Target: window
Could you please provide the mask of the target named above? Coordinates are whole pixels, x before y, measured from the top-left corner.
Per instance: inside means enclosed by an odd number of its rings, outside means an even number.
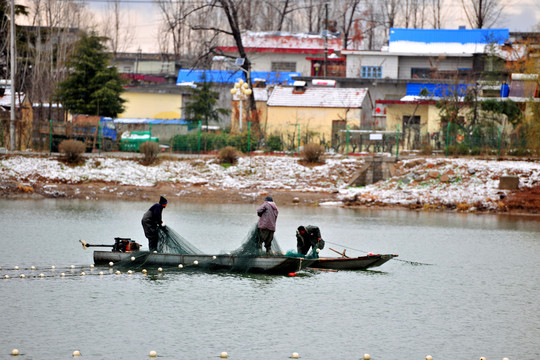
[[[375,79],[382,78],[382,67],[380,66],[362,66],[361,71],[361,76],[362,78]]]
[[[411,78],[414,79],[418,78],[421,79],[426,79],[431,77],[430,74],[430,68],[411,68]]]
[[[271,62],[271,71],[274,72],[295,72],[296,70],[296,62]]]

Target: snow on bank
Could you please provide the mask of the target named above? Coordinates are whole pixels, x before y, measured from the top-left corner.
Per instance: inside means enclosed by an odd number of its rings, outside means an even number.
[[[0,160],[0,183],[8,181],[33,185],[39,183],[61,183],[76,184],[96,181],[143,187],[153,186],[157,183],[168,182],[182,186],[196,185],[209,190],[233,189],[257,191],[271,189],[305,192],[318,192],[339,191],[339,201],[352,204],[377,204],[399,205],[422,204],[443,204],[456,206],[460,204],[480,205],[486,208],[496,208],[498,200],[509,191],[499,189],[499,178],[503,175],[518,175],[520,180],[520,187],[530,187],[540,185],[540,163],[521,161],[494,161],[469,159],[421,158],[403,160],[396,164],[396,176],[372,185],[356,188],[346,188],[347,184],[354,174],[364,163],[362,158],[330,158],[321,166],[302,166],[296,157],[278,156],[256,156],[240,158],[238,164],[225,168],[213,158],[200,158],[188,160],[166,160],[155,166],[143,166],[136,161],[109,157],[89,158],[83,166],[71,167],[51,158],[15,156]],[[332,202],[323,205],[336,205],[342,202]]]
[[[15,156],[0,161],[0,180],[13,180],[32,184],[45,181],[71,183],[75,184],[84,182],[99,181],[115,183],[119,185],[152,186],[159,182],[169,182],[187,185],[197,185],[206,186],[210,189],[228,188],[233,189],[278,189],[296,191],[315,192],[336,190],[347,182],[353,172],[363,164],[353,159],[328,159],[324,165],[308,167],[298,164],[298,158],[277,156],[257,156],[240,158],[236,165],[226,168],[217,163],[216,158],[209,158],[190,160],[165,161],[155,166],[143,166],[136,161],[102,157],[88,159],[83,166],[69,167],[54,159]]]
[[[361,204],[376,203],[400,205],[419,204],[439,204],[456,206],[460,204],[478,205],[488,209],[496,209],[499,201],[509,191],[499,189],[499,180],[502,175],[515,175],[519,177],[520,188],[540,185],[540,163],[520,161],[492,161],[467,159],[428,158],[424,160],[412,159],[403,161],[399,166],[395,177],[365,187],[344,189],[340,190],[340,198],[344,201],[353,201]]]

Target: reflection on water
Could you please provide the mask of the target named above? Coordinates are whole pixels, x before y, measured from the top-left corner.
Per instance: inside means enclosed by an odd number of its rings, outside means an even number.
[[[276,236],[283,251],[295,248],[295,230],[300,225],[318,225],[327,244],[321,255],[334,256],[329,247],[356,257],[366,252],[397,253],[399,257],[374,270],[354,272],[304,271],[293,277],[246,274],[206,273],[167,268],[162,273],[151,267],[146,275],[140,272],[115,274],[116,268],[92,267],[92,249],[83,250],[78,240],[82,238],[91,243],[112,243],[115,236],[130,237],[147,246],[139,220],[151,203],[98,202],[65,200],[19,201],[0,200],[0,226],[1,230],[0,279],[2,318],[0,359],[6,358],[12,348],[18,348],[30,359],[54,359],[71,356],[74,349],[80,350],[86,359],[145,359],[150,350],[156,350],[162,359],[215,359],[224,350],[234,359],[288,359],[293,352],[298,352],[302,359],[358,359],[366,352],[379,359],[423,359],[429,353],[436,359],[474,359],[483,356],[487,358],[534,359],[540,357],[540,313],[537,308],[540,292],[538,255],[540,251],[540,222],[535,217],[524,217],[397,211],[352,210],[339,208],[293,207],[281,206]],[[171,202],[164,213],[164,222],[208,254],[237,249],[257,219],[254,205],[204,205]],[[414,262],[434,264],[430,266],[414,266]]]

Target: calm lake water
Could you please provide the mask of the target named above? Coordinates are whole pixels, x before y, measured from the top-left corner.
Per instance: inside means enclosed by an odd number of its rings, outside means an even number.
[[[321,255],[332,256],[329,247],[340,250],[346,247],[348,255],[361,255],[367,252],[400,254],[397,258],[372,271],[302,272],[297,277],[188,272],[170,269],[160,274],[153,268],[146,277],[140,273],[113,275],[107,267],[91,269],[92,249],[84,251],[77,240],[84,239],[90,243],[112,243],[115,236],[132,237],[148,248],[140,223],[141,216],[152,203],[130,202],[98,202],[63,200],[23,201],[0,201],[0,314],[0,359],[10,359],[11,349],[18,348],[23,354],[19,359],[70,359],[74,350],[80,350],[84,359],[147,359],[151,350],[156,350],[160,359],[217,359],[222,351],[228,352],[230,359],[288,359],[294,351],[303,359],[361,359],[366,352],[374,359],[424,359],[429,353],[435,359],[486,359],[537,360],[540,356],[540,222],[538,218],[463,214],[356,210],[332,208],[280,207],[276,237],[283,251],[295,248],[294,231],[299,224],[319,225],[327,245]],[[206,253],[219,253],[236,249],[257,219],[254,205],[211,205],[170,203],[164,213],[164,222]],[[414,265],[410,261],[431,265]]]

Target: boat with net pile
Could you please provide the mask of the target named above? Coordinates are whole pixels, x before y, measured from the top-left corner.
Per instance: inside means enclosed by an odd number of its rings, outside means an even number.
[[[309,259],[299,254],[290,254],[284,255],[276,241],[273,241],[270,256],[262,252],[257,237],[257,228],[253,227],[240,247],[234,251],[215,255],[210,255],[203,252],[169,227],[165,227],[158,230],[159,239],[157,252],[140,251],[140,244],[129,238],[116,237],[114,245],[97,245],[89,244],[83,240],[79,240],[85,249],[92,246],[103,247],[112,247],[111,251],[94,251],[93,257],[95,265],[108,265],[112,264],[116,267],[124,267],[130,269],[144,268],[149,266],[166,267],[180,267],[184,269],[210,271],[225,271],[249,273],[282,274],[288,274],[297,272],[311,265],[317,259]]]
[[[273,274],[287,274],[297,272],[311,265],[316,260],[295,257],[279,256],[261,256],[222,254],[214,255],[207,255],[201,254],[197,255],[153,253],[143,251],[134,253],[126,252],[104,251],[94,251],[93,257],[95,265],[108,265],[112,262],[116,266],[121,266],[135,268],[152,266],[171,267],[176,267],[180,266],[184,269],[210,271],[223,271],[258,273]]]

